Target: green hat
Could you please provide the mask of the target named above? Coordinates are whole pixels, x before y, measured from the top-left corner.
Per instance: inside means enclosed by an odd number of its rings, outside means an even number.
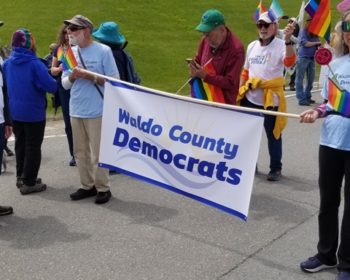
[[[201,32],[209,32],[219,25],[221,25],[225,24],[225,22],[223,14],[218,10],[214,9],[210,9],[205,12],[202,17],[201,20],[200,24],[195,29]]]

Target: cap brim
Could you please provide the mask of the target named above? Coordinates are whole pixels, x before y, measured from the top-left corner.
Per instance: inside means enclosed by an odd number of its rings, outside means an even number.
[[[64,24],[67,25],[71,24],[81,27],[86,27],[84,26],[83,26],[76,21],[74,20],[64,20]]]
[[[255,23],[264,22],[269,23],[270,24],[274,22],[270,20],[272,19],[266,18],[261,18]]]
[[[211,25],[206,24],[202,23],[201,23],[194,29],[201,32],[209,32],[215,28]]]

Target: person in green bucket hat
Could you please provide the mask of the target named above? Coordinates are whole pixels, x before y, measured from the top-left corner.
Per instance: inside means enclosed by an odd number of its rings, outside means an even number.
[[[116,22],[110,21],[101,23],[99,28],[94,30],[92,34],[93,38],[104,44],[109,46],[112,50],[112,52],[118,68],[121,80],[136,84],[141,84],[141,79],[137,73],[131,56],[125,49],[128,43],[123,35],[120,33],[119,26]]]

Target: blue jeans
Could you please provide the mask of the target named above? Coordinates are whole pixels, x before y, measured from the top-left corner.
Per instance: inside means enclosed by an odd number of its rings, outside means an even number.
[[[297,61],[296,76],[295,84],[296,92],[296,96],[300,104],[301,103],[307,103],[310,101],[311,97],[311,91],[313,87],[313,83],[315,78],[315,62],[313,58],[308,58],[298,57]],[[306,85],[304,89],[303,81],[305,76],[305,75],[306,73]]]
[[[268,142],[268,149],[270,157],[270,170],[273,172],[277,171],[281,171],[282,167],[282,134],[279,139],[275,139],[273,132],[276,120],[276,117],[271,115],[264,115],[264,126]],[[244,98],[241,102],[241,106],[246,107],[261,109],[264,109],[263,106],[259,106],[248,101],[248,99]],[[275,107],[274,106],[273,111],[277,111],[279,107]]]
[[[1,174],[1,169],[3,157],[3,152],[5,144],[5,124],[3,123],[1,124],[0,125],[0,176]]]

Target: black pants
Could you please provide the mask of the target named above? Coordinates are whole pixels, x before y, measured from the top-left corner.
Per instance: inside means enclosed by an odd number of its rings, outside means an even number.
[[[61,86],[63,85],[59,85],[58,90],[62,111],[63,117],[64,118],[65,130],[67,136],[67,140],[68,142],[70,155],[73,156],[73,140],[72,129],[70,119],[69,105],[70,99],[70,90],[66,90]]]
[[[296,69],[290,77],[290,81],[289,85],[290,87],[294,87],[295,85],[296,71]]]
[[[16,168],[16,176],[22,178],[24,184],[31,186],[35,185],[39,170],[41,161],[41,147],[43,140],[46,120],[38,122],[25,122],[13,121],[13,130],[15,137]]]
[[[350,271],[350,151],[344,151],[323,146],[319,147],[319,180],[320,196],[319,229],[318,256],[321,261],[327,264],[335,264],[338,256],[338,269]],[[338,248],[338,238],[339,234],[338,223],[338,212],[342,196],[341,195],[342,183],[345,176],[344,197],[344,213],[341,225],[340,243]]]

